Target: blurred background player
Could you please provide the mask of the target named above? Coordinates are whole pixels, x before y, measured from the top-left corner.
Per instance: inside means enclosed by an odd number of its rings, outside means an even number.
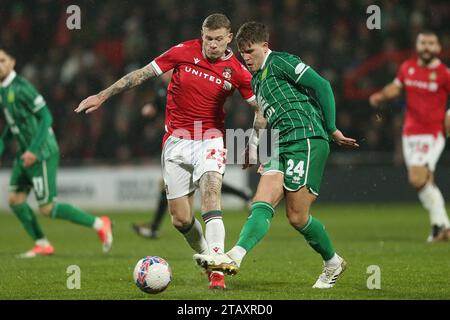
[[[154,239],[159,238],[159,231],[165,215],[168,204],[166,194],[165,187],[163,179],[161,179],[159,184],[160,188],[158,206],[150,222],[146,223],[136,223],[132,224],[133,230],[139,235],[145,238]],[[170,81],[171,72],[166,72],[161,77],[163,81],[157,81],[156,84],[159,87],[154,91],[157,93],[155,103],[148,103],[143,106],[141,112],[144,117],[152,119],[160,112],[164,109],[167,90],[167,83],[163,80],[169,75],[167,82]],[[250,201],[251,197],[250,193],[236,188],[222,181],[222,194],[231,194],[243,200],[246,204]]]
[[[262,117],[267,120],[268,129],[279,131],[278,151],[272,159],[261,166],[261,176],[248,219],[241,231],[239,239],[235,246],[225,254],[217,255],[193,255],[196,262],[207,270],[220,270],[232,274],[237,272],[243,259],[268,232],[276,207],[282,199],[286,198],[286,212],[290,225],[301,234],[307,242],[323,259],[324,269],[312,288],[332,288],[346,267],[346,262],[336,252],[329,236],[323,224],[310,214],[310,207],[319,195],[321,182],[329,152],[329,136],[340,146],[359,147],[354,139],[345,137],[335,124],[335,104],[333,92],[330,83],[319,75],[296,56],[285,52],[276,52],[269,49],[269,33],[265,25],[257,22],[248,22],[240,27],[236,37],[238,48],[248,68],[252,74],[252,86],[261,109],[257,111],[254,129],[257,133],[266,124]],[[254,159],[257,142],[249,145],[247,159]]]
[[[40,213],[46,216],[70,221],[96,230],[102,243],[104,252],[108,252],[112,245],[111,219],[105,216],[96,217],[66,203],[55,202],[57,193],[56,179],[60,156],[59,149],[52,127],[52,116],[42,95],[25,79],[20,76],[14,71],[15,61],[11,53],[4,48],[0,47],[0,107],[5,115],[6,125],[0,140],[0,156],[5,148],[5,144],[12,136],[17,143],[17,154],[13,164],[9,185],[9,204],[11,209],[20,221],[26,231],[35,243],[32,249],[19,256],[26,258],[51,255],[54,253],[54,248],[46,238],[33,211],[27,202],[29,191],[33,189],[39,208]]]
[[[432,229],[427,241],[431,242],[435,241],[446,240],[450,239],[450,225],[443,196],[434,182],[434,173],[438,160],[445,146],[445,128],[444,123],[447,105],[448,95],[450,91],[450,73],[448,69],[438,58],[441,48],[438,37],[434,32],[425,31],[418,34],[416,41],[416,49],[418,56],[405,61],[400,67],[394,81],[386,86],[382,90],[371,95],[369,99],[370,103],[373,107],[379,107],[382,103],[400,96],[404,88],[406,95],[406,110],[402,134],[403,154],[408,171],[409,184],[416,190],[423,206],[429,213]]]
[[[111,96],[138,85],[147,80],[173,69],[173,73],[168,89],[165,127],[166,133],[163,139],[163,149],[161,159],[167,199],[174,227],[179,230],[193,250],[199,253],[207,253],[218,254],[224,252],[225,230],[222,218],[220,197],[221,193],[222,177],[225,171],[226,151],[223,140],[224,130],[224,102],[237,89],[242,97],[253,106],[256,106],[255,97],[250,84],[251,76],[247,69],[240,63],[228,46],[232,39],[231,24],[228,18],[222,14],[212,14],[205,19],[202,25],[201,35],[202,39],[183,42],[171,48],[142,68],[128,74],[106,89],[82,101],[75,111],[88,113],[96,110]],[[195,218],[193,206],[194,192],[199,187],[201,195],[201,214],[206,226],[205,235],[199,221]],[[209,273],[210,288],[225,288],[224,275],[220,272]]]

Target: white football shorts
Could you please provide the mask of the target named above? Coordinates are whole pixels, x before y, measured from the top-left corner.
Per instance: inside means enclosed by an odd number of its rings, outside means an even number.
[[[212,171],[217,172],[223,175],[225,171],[225,167],[227,150],[224,147],[223,137],[211,139],[197,140],[180,139],[171,135],[166,141],[163,148],[161,158],[163,175],[166,191],[167,199],[175,199],[189,194],[197,189],[200,178],[205,172]]]
[[[441,134],[436,136],[432,134],[422,134],[418,135],[403,135],[402,139],[404,159],[407,167],[416,166],[427,166],[431,172],[435,172],[436,165],[445,146],[445,137]]]

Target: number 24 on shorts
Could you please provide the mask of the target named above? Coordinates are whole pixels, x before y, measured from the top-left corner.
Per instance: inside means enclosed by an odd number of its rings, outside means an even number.
[[[303,160],[299,161],[295,166],[295,164],[294,160],[290,159],[287,162],[287,166],[285,174],[288,176],[298,175],[299,177],[303,177],[304,173],[305,173],[304,168],[304,162]]]

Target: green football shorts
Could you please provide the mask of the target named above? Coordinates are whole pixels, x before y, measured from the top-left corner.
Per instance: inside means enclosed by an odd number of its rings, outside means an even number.
[[[56,179],[59,162],[59,154],[57,153],[42,161],[38,161],[30,167],[26,168],[23,166],[23,162],[20,158],[16,158],[13,164],[12,173],[10,178],[9,189],[10,192],[23,192],[28,194],[32,188],[39,206],[43,206],[53,202],[57,195],[57,190]]]
[[[328,141],[322,138],[316,137],[306,139],[294,141],[288,144],[280,145],[277,150],[271,160],[262,167],[261,175],[264,175],[270,172],[281,172],[284,176],[284,188],[289,191],[296,191],[306,185],[311,193],[318,195],[320,191],[320,187],[322,178],[326,163],[330,150]]]

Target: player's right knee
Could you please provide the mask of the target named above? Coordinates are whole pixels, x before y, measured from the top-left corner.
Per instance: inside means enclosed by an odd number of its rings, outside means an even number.
[[[183,229],[188,226],[192,223],[192,218],[190,210],[188,205],[186,205],[178,203],[178,205],[173,203],[173,201],[169,202],[169,209],[171,216],[171,220],[174,227],[178,229]]]
[[[171,218],[173,226],[179,230],[183,230],[188,227],[191,223],[192,225],[192,218],[194,218],[190,216],[189,212],[184,211],[180,211],[174,208],[171,208]]]
[[[178,217],[172,216],[172,223],[175,228],[181,232],[183,232],[191,227],[193,219],[190,217],[184,217],[180,218]]]

